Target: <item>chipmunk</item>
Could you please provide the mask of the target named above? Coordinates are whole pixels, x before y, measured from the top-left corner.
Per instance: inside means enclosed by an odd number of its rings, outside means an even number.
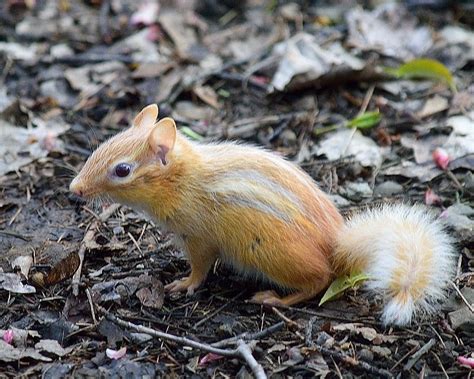
[[[432,312],[435,304],[445,296],[445,290],[455,268],[453,242],[439,221],[422,206],[388,205],[354,216],[346,222],[330,199],[303,170],[276,154],[256,147],[230,142],[201,144],[189,140],[178,132],[173,118],[164,118],[158,121],[158,106],[149,104],[136,116],[131,127],[105,142],[96,149],[70,184],[70,191],[86,199],[106,197],[149,215],[159,226],[175,233],[177,240],[188,256],[191,267],[190,276],[167,285],[166,289],[171,292],[184,291],[191,295],[203,282],[217,258],[246,274],[262,276],[278,286],[293,291],[282,298],[273,291],[257,292],[252,302],[281,306],[289,306],[315,297],[337,276],[356,271],[368,275],[367,287],[384,297],[383,324],[407,325],[416,314]]]

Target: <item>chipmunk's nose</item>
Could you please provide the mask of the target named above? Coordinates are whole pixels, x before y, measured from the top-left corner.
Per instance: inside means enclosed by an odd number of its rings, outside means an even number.
[[[81,187],[77,177],[73,179],[73,180],[70,184],[69,188],[70,192],[71,192],[77,196],[82,197],[83,195],[83,191]]]

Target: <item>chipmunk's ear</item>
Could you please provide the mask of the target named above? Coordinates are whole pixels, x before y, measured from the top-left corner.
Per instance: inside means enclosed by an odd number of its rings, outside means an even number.
[[[134,118],[133,122],[133,126],[136,127],[140,128],[145,127],[150,127],[155,123],[158,116],[159,110],[157,105],[156,104],[152,104],[147,106]]]
[[[173,119],[168,117],[164,118],[154,125],[149,137],[148,141],[150,146],[152,150],[159,158],[164,165],[166,165],[168,161],[168,155],[173,149],[175,144],[177,131],[176,130],[176,125]]]

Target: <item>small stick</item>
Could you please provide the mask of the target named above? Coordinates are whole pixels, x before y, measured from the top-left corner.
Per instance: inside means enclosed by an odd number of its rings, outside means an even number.
[[[209,313],[208,315],[195,324],[192,328],[194,330],[214,316],[220,312],[234,301],[239,297],[246,291],[244,290],[240,292],[229,301],[225,303],[220,307],[214,311]]]
[[[242,358],[246,361],[249,366],[257,379],[266,379],[267,377],[262,367],[256,360],[253,356],[250,346],[246,344],[243,340],[239,339],[237,343],[237,350],[240,354]],[[255,345],[255,342],[252,344]]]
[[[93,303],[91,294],[89,289],[86,289],[86,293],[89,303],[91,311],[92,318],[95,326],[96,324],[97,326],[97,321],[94,308],[94,304]]]
[[[148,334],[158,338],[169,340],[180,344],[185,345],[201,350],[223,356],[232,357],[237,357],[243,359],[250,367],[256,378],[261,379],[266,379],[267,377],[261,365],[256,361],[251,352],[251,346],[247,345],[241,338],[237,342],[237,348],[233,349],[223,349],[212,346],[208,344],[199,342],[183,337],[177,336],[140,325],[137,325],[119,318],[114,315],[101,306],[97,305],[97,309],[109,320],[120,326],[140,332]],[[256,343],[252,343],[253,346]]]
[[[236,343],[240,339],[245,340],[249,340],[260,339],[275,332],[280,330],[285,325],[285,321],[281,321],[273,325],[258,332],[251,333],[245,332],[237,336],[222,340],[212,344],[211,345],[215,347],[220,347]]]
[[[353,358],[340,352],[331,350],[320,345],[319,345],[312,341],[312,331],[314,323],[317,319],[317,317],[312,317],[308,322],[305,331],[305,340],[306,346],[314,348],[322,354],[329,355],[333,361],[335,357],[335,359],[351,365],[356,366],[371,374],[375,374],[379,377],[387,377],[389,378],[393,376],[389,371],[375,367],[366,362],[359,360]]]
[[[100,223],[104,222],[121,206],[118,204],[113,204],[108,207],[98,216],[93,213],[97,219],[92,222],[85,235],[81,243],[81,246],[78,253],[80,261],[79,267],[74,274],[72,280],[72,291],[74,296],[78,296],[79,292],[79,285],[81,277],[83,264],[86,248],[89,242],[93,240],[96,231]]]
[[[454,287],[456,291],[463,301],[467,306],[472,313],[474,313],[474,309],[473,307],[464,296],[458,287],[455,283],[451,281],[452,286]]]
[[[449,376],[446,371],[439,357],[435,352],[431,352],[431,353],[436,359],[445,376],[446,379],[449,379]]]
[[[436,339],[433,338],[429,341],[416,352],[413,355],[407,363],[405,364],[404,369],[406,371],[410,370],[421,357],[423,355],[429,351],[436,343]]]
[[[415,346],[398,360],[391,368],[391,371],[393,371],[398,365],[415,351],[419,347],[417,346],[419,345]]]
[[[290,319],[281,312],[275,307],[272,307],[272,311],[279,317],[287,323],[292,326],[299,328],[300,326],[299,324],[294,321]]]
[[[331,350],[329,349],[313,343],[312,347],[313,347],[317,350],[322,354],[328,355],[331,357],[343,362],[360,368],[369,373],[378,377],[392,378],[393,376],[389,371],[375,367],[364,361],[358,360],[340,352]]]
[[[314,316],[310,318],[307,325],[305,329],[305,345],[309,347],[313,345],[314,343],[312,339],[313,326],[318,317]]]

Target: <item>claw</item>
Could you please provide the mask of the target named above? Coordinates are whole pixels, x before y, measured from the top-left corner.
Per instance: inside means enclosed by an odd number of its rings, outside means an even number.
[[[176,280],[169,284],[165,286],[165,290],[172,293],[181,292],[186,291],[188,296],[189,296],[193,295],[195,290],[199,287],[200,283],[194,283],[192,282],[190,277],[186,277],[178,280]]]

